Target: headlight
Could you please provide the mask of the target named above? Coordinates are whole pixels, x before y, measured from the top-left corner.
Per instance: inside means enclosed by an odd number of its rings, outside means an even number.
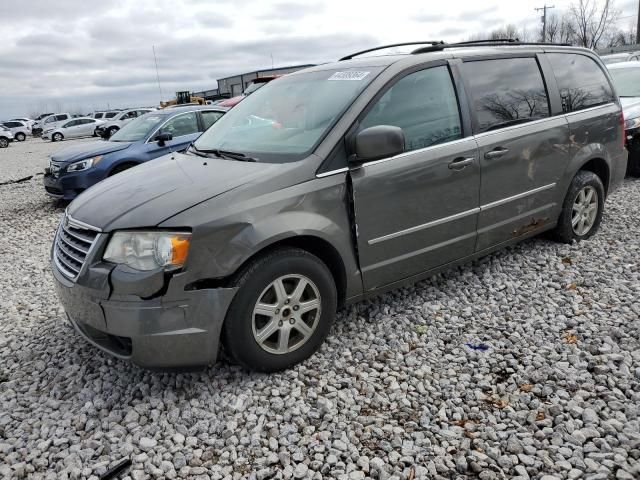
[[[633,129],[636,128],[640,127],[640,117],[635,117],[637,118],[626,119],[625,122],[624,126],[625,130]]]
[[[99,162],[103,157],[100,155],[94,157],[77,162],[70,164],[67,168],[67,172],[74,172],[86,170],[90,168]]]
[[[185,232],[151,232],[129,231],[120,231],[114,233],[110,240],[103,257],[104,261],[127,265],[135,270],[147,271],[159,268],[176,269],[181,268],[185,263],[190,245],[191,233]]]

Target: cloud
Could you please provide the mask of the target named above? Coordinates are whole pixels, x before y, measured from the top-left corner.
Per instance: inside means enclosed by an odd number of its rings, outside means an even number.
[[[459,0],[456,6],[457,15],[446,5],[428,5],[422,0],[398,0],[392,8],[366,0],[324,0],[320,3],[303,0],[164,0],[23,0],[13,3],[2,24],[3,39],[0,43],[0,77],[3,87],[0,98],[0,117],[20,116],[39,106],[76,105],[85,109],[158,104],[158,91],[152,45],[156,50],[159,73],[165,98],[180,90],[215,89],[217,78],[271,67],[272,57],[275,66],[330,62],[352,52],[378,45],[428,39],[463,40],[475,33],[489,31],[497,25],[515,24],[520,27],[540,21],[530,2]],[[629,0],[620,0],[626,9],[623,15],[635,13]]]

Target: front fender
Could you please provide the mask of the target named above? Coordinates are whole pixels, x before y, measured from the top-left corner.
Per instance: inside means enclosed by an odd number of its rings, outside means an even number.
[[[346,279],[346,298],[362,294],[362,285],[352,239],[352,231],[347,199],[347,188],[344,178],[327,177],[326,179],[317,179],[280,190],[246,198],[246,192],[236,192],[232,195],[217,197],[194,207],[164,222],[160,226],[173,228],[191,226],[193,233],[191,246],[185,269],[193,281],[226,278],[232,275],[251,258],[279,242],[291,240],[304,248],[304,236],[323,242],[338,254],[342,262]]]

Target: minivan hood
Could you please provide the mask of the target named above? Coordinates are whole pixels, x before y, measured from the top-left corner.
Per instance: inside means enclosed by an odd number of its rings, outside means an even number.
[[[62,163],[67,163],[77,161],[98,155],[102,155],[122,150],[128,148],[133,142],[116,142],[99,140],[88,143],[83,143],[71,146],[53,154],[51,160]]]
[[[230,160],[202,158],[190,155],[174,153],[140,165],[108,178],[80,194],[68,207],[68,213],[75,219],[107,231],[119,229],[154,227],[170,217],[188,208],[250,182],[256,178],[268,176],[278,170],[278,164],[255,163]]]

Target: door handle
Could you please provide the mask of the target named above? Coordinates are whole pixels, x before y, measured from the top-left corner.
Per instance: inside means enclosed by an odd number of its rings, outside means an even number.
[[[448,168],[454,170],[461,170],[472,164],[475,160],[475,158],[473,157],[458,157],[448,164]]]
[[[490,160],[499,158],[507,154],[509,151],[508,149],[501,147],[500,147],[495,148],[495,149],[485,153],[483,158]]]

